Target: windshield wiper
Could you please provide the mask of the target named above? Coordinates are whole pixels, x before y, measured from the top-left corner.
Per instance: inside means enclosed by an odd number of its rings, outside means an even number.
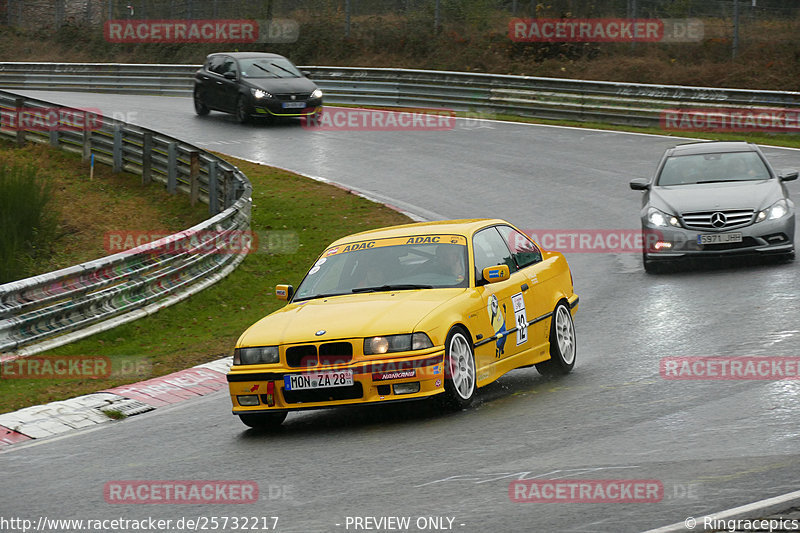
[[[386,285],[370,287],[361,287],[352,289],[352,293],[377,292],[399,290],[429,289],[434,287],[430,285],[414,284],[389,284],[391,285]]]
[[[338,292],[336,293],[324,293],[307,296],[299,298],[292,299],[293,302],[302,301],[313,299],[323,298],[337,296],[347,294],[347,293]]]
[[[696,182],[697,184],[716,183],[730,182],[747,181],[753,181],[757,179],[755,178],[750,178],[746,179],[728,179],[706,180],[698,181]]]

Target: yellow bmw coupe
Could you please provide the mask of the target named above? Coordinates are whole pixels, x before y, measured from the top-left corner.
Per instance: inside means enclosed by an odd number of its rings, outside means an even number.
[[[542,374],[566,374],[575,366],[576,342],[573,318],[579,304],[568,263],[561,253],[543,251],[520,230],[500,219],[474,219],[401,225],[354,234],[332,243],[307,272],[299,286],[278,285],[275,295],[289,304],[249,327],[237,341],[231,370],[227,376],[234,413],[249,427],[268,428],[280,425],[290,411],[348,405],[419,399],[441,394],[448,405],[461,409],[472,402],[477,388],[489,384],[511,370],[534,365]]]

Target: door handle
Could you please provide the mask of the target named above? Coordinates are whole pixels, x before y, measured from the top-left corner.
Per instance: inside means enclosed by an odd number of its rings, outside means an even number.
[[[521,286],[521,290],[523,291],[527,291],[529,288],[528,284],[527,283],[523,283]]]

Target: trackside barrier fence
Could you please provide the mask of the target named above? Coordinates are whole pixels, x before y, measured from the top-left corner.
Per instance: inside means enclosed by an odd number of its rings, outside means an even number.
[[[210,218],[188,229],[156,241],[103,258],[33,277],[0,285],[0,353],[25,355],[45,350],[144,316],[177,302],[222,279],[244,259],[245,253],[231,253],[230,249],[240,249],[242,234],[249,231],[252,189],[248,178],[234,166],[206,151],[161,133],[92,114],[87,110],[67,109],[70,118],[81,117],[82,129],[60,127],[44,129],[20,118],[57,109],[62,112],[67,108],[0,90],[0,136],[18,143],[44,143],[110,165],[116,171],[126,171],[141,175],[143,183],[162,182],[170,193],[180,192],[188,195],[192,203],[199,201],[209,204]]]
[[[324,92],[326,104],[348,104],[364,106],[389,106],[451,109],[461,111],[511,115],[549,119],[603,122],[613,124],[658,127],[663,110],[702,107],[706,109],[767,108],[800,109],[800,92],[771,91],[641,84],[457,72],[378,68],[306,66],[300,68],[307,71]],[[19,63],[0,63],[0,88],[21,88],[33,90],[78,91],[188,96],[192,93],[194,72],[200,67],[196,65],[97,64],[81,63]]]

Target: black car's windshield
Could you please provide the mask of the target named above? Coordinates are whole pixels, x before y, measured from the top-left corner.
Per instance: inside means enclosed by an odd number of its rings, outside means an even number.
[[[252,58],[239,60],[242,78],[297,78],[302,76],[299,70],[290,62],[283,58]]]
[[[294,301],[303,300],[331,295],[451,287],[466,287],[469,282],[467,278],[467,255],[466,238],[456,235],[429,235],[382,239],[354,243],[331,248],[323,254],[309,271],[295,293]]]
[[[769,172],[763,161],[756,152],[733,152],[727,153],[696,154],[670,157],[666,160],[658,179],[657,186],[685,185],[738,181],[764,180],[770,178]]]

